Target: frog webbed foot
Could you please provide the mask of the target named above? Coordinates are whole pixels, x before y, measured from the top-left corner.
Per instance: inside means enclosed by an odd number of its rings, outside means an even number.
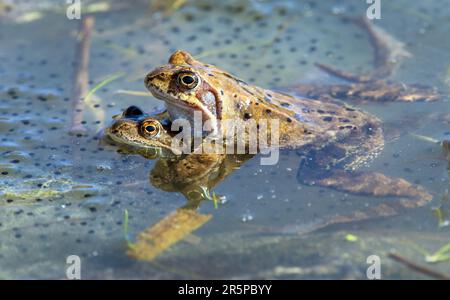
[[[304,172],[299,172],[298,178],[303,178],[301,182],[305,184],[326,187],[345,192],[380,197],[393,197],[393,199],[386,201],[365,209],[355,211],[346,215],[339,215],[326,220],[323,220],[313,226],[308,232],[314,231],[331,225],[372,219],[397,215],[403,212],[407,209],[424,206],[432,200],[433,196],[429,193],[422,186],[413,184],[401,178],[395,178],[387,176],[383,174],[374,172],[370,173],[359,173],[339,170],[320,177],[318,176],[306,179],[304,177]]]

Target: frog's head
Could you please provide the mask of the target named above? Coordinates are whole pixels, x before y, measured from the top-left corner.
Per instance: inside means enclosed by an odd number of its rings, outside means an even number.
[[[236,97],[240,92],[240,80],[214,66],[197,61],[189,53],[179,50],[171,55],[168,64],[158,67],[147,75],[145,79],[145,85],[155,97],[166,102],[167,108],[172,119],[182,118],[190,120],[193,120],[193,112],[198,111],[202,112],[202,122],[210,119],[212,130],[218,129],[218,121],[225,118],[234,117],[226,115],[228,111],[232,110],[227,108],[233,103],[233,96]]]
[[[144,114],[137,106],[131,106],[125,110],[123,114],[115,117],[111,126],[105,129],[105,135],[121,146],[131,147],[139,152],[157,148],[171,150],[172,136],[168,125],[164,125],[157,119]]]

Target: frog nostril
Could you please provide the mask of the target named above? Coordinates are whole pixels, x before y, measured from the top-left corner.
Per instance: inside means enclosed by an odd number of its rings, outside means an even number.
[[[123,116],[127,118],[130,118],[142,116],[144,114],[142,110],[136,106],[130,106],[124,111]]]
[[[147,88],[151,79],[151,76],[149,75],[147,75],[144,80],[144,83]]]
[[[155,79],[164,81],[166,78],[164,73],[161,73],[156,70],[147,74],[144,80],[144,83],[147,88],[151,86],[152,86],[152,82],[156,81],[155,80]]]

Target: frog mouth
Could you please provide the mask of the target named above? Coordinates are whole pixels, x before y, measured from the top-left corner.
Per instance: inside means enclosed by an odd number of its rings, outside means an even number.
[[[217,116],[215,107],[211,108],[206,104],[202,103],[188,103],[186,102],[176,95],[163,92],[160,88],[149,83],[147,87],[151,92],[154,97],[165,102],[167,106],[172,106],[182,110],[186,112],[186,116],[188,119],[192,119],[193,113],[195,110],[202,112],[202,123],[206,121],[210,121],[212,125],[214,133],[217,128]]]
[[[143,155],[147,158],[152,159],[165,156],[167,152],[167,148],[163,146],[153,145],[146,145],[139,143],[134,142],[129,140],[130,139],[125,139],[110,132],[111,131],[106,131],[105,139],[106,138],[105,142],[119,147],[122,151],[122,153],[134,153],[132,154],[138,153]]]

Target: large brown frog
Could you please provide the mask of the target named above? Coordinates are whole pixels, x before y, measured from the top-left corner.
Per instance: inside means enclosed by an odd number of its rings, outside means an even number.
[[[298,84],[285,90],[293,91],[318,100],[296,97],[250,85],[235,76],[216,67],[196,60],[186,51],[177,51],[170,57],[167,65],[160,66],[148,74],[145,79],[145,85],[155,97],[164,101],[171,119],[183,118],[193,122],[195,112],[201,112],[204,124],[209,121],[212,133],[223,133],[228,129],[224,125],[226,120],[254,120],[259,124],[261,120],[276,119],[280,124],[280,147],[299,147],[320,141],[321,146],[349,136],[365,135],[369,133],[373,136],[369,146],[372,150],[381,148],[380,123],[377,118],[341,103],[336,103],[335,99],[359,101],[435,101],[439,96],[435,89],[417,85],[410,85],[382,80],[392,73],[403,58],[412,55],[403,49],[404,45],[364,19],[353,20],[367,31],[374,46],[375,68],[373,72],[362,75],[355,75],[321,64],[316,65],[329,73],[351,82],[349,85],[332,85]]]
[[[346,96],[353,99],[360,95],[366,100],[383,100],[410,101],[425,100],[429,101],[436,100],[437,94],[434,89],[414,85],[410,91],[405,84],[400,91],[397,84],[381,80],[393,71],[397,60],[406,53],[397,45],[393,49],[389,43],[366,23],[362,22],[372,38],[373,44],[379,48],[375,51],[377,69],[371,74],[363,76],[352,75],[323,65],[320,66],[331,73],[360,83],[344,90],[341,86],[323,89],[323,98],[318,87],[315,100],[293,96],[251,85],[229,73],[209,64],[200,62],[184,51],[177,51],[170,56],[168,64],[158,67],[147,75],[145,81],[146,86],[156,98],[164,100],[171,120],[182,118],[193,121],[195,112],[202,112],[203,122],[210,121],[213,135],[227,130],[223,125],[225,120],[257,120],[275,119],[279,121],[280,148],[294,148],[303,158],[298,173],[298,179],[303,183],[330,187],[343,191],[380,196],[396,196],[401,198],[394,206],[388,205],[376,206],[371,213],[359,213],[355,218],[364,219],[372,215],[391,215],[397,213],[399,208],[421,206],[431,200],[432,196],[423,188],[398,178],[392,178],[379,173],[360,173],[355,170],[363,163],[372,159],[382,150],[384,143],[380,120],[368,113],[334,99]],[[309,86],[310,95],[314,90]]]
[[[263,120],[277,119],[279,123],[280,144],[282,148],[296,148],[313,144],[324,146],[347,137],[366,136],[370,135],[371,139],[365,139],[370,145],[364,147],[364,143],[359,143],[358,147],[366,153],[381,148],[382,144],[380,121],[375,117],[349,106],[329,101],[323,101],[300,98],[250,85],[232,75],[213,66],[198,61],[185,51],[177,51],[169,58],[169,64],[159,67],[146,76],[145,84],[155,97],[165,101],[171,119],[183,118],[192,121],[194,120],[194,112],[198,111],[202,112],[203,121],[211,123],[212,134],[226,130],[223,125],[225,120],[255,120],[258,125]]]

